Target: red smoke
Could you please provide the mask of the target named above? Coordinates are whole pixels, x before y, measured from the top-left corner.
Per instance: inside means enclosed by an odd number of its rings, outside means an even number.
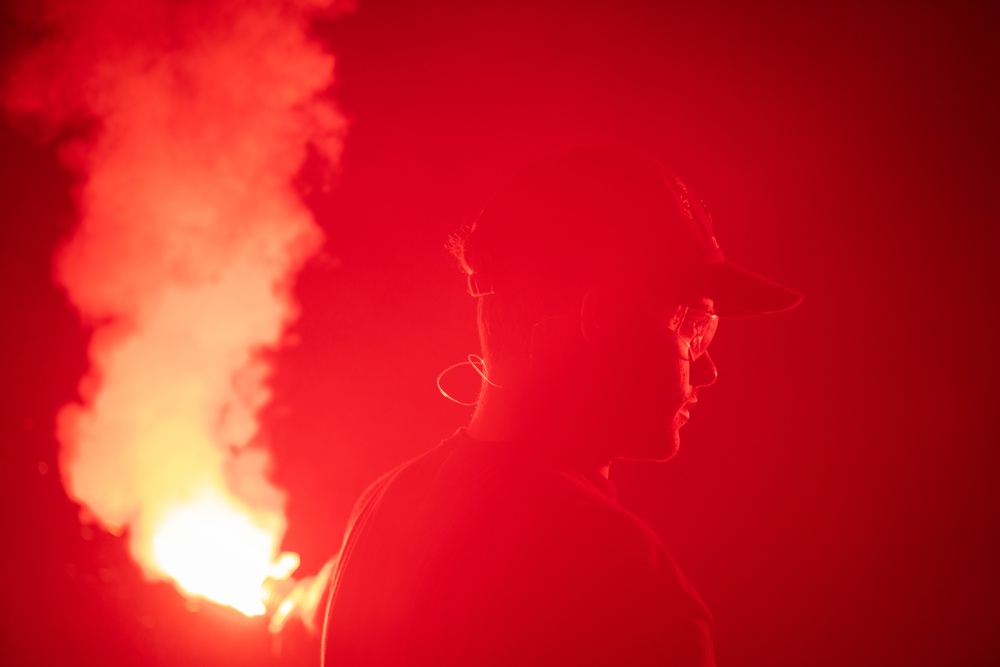
[[[151,576],[170,578],[192,594],[209,597],[251,613],[262,613],[258,587],[267,575],[287,576],[296,561],[290,555],[274,570],[284,526],[283,492],[268,483],[266,449],[251,445],[258,433],[258,411],[268,400],[268,363],[261,353],[280,344],[284,330],[297,313],[289,290],[297,270],[322,242],[321,232],[292,185],[310,149],[334,165],[338,159],[345,123],[324,93],[332,82],[333,57],[309,36],[309,19],[331,0],[289,0],[270,2],[145,0],[141,2],[60,0],[46,3],[40,19],[46,37],[19,59],[4,94],[7,110],[56,136],[69,137],[62,145],[67,164],[78,174],[79,225],[55,256],[55,276],[93,333],[89,350],[91,368],[81,384],[81,402],[64,407],[58,418],[62,478],[68,494],[85,509],[82,516],[115,533],[128,530],[131,553]]]

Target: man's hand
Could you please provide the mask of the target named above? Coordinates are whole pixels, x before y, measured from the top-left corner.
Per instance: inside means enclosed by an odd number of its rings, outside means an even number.
[[[326,563],[317,575],[297,581],[290,579],[271,579],[264,583],[269,592],[268,603],[268,612],[271,616],[268,629],[273,633],[279,633],[291,618],[299,618],[311,634],[317,633],[321,624],[319,616],[319,608],[323,600],[338,559],[336,555]]]

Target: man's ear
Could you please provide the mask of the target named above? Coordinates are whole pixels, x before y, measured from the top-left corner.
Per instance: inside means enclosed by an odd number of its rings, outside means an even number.
[[[617,347],[624,343],[622,322],[625,315],[625,309],[621,292],[604,281],[590,286],[583,297],[580,314],[580,326],[583,337],[592,348],[599,351],[606,351]]]
[[[587,296],[580,297],[578,291],[576,295],[564,294],[565,300],[553,309],[553,313],[536,322],[531,330],[529,351],[532,364],[553,365],[576,365],[593,350],[593,345],[587,338],[582,319],[582,302]]]
[[[585,293],[581,303],[579,325],[583,338],[592,349],[604,355],[616,356],[630,353],[630,349],[640,344],[649,343],[648,337],[650,330],[649,310],[643,295],[635,289],[617,283],[602,282],[591,285]]]
[[[541,356],[551,360],[564,357],[580,361],[578,354],[582,352],[598,352],[601,356],[610,352],[621,351],[628,343],[629,328],[635,318],[630,299],[621,289],[607,282],[599,282],[590,286],[583,294],[578,311],[574,310],[563,314],[547,317],[535,324],[531,333],[530,350],[532,359]]]
[[[581,335],[581,327],[579,318],[574,314],[564,313],[543,318],[533,326],[530,337],[529,356],[532,365],[538,362],[547,363],[571,363],[578,358],[580,351],[590,348]]]

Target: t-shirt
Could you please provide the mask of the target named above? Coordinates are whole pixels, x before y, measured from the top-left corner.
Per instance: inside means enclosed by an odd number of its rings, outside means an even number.
[[[533,444],[477,441],[463,431],[377,480],[359,499],[348,525],[339,562],[331,583],[323,641],[324,667],[396,665],[666,665],[684,667],[714,665],[710,613],[650,527],[615,502],[613,486],[605,477],[559,465]]]

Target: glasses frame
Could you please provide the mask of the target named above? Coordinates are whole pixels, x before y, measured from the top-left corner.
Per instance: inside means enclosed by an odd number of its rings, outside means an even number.
[[[687,346],[687,360],[692,363],[705,354],[714,337],[718,327],[718,314],[707,308],[696,306],[688,306],[680,304],[666,327],[674,332]],[[691,334],[685,331],[689,326]]]

